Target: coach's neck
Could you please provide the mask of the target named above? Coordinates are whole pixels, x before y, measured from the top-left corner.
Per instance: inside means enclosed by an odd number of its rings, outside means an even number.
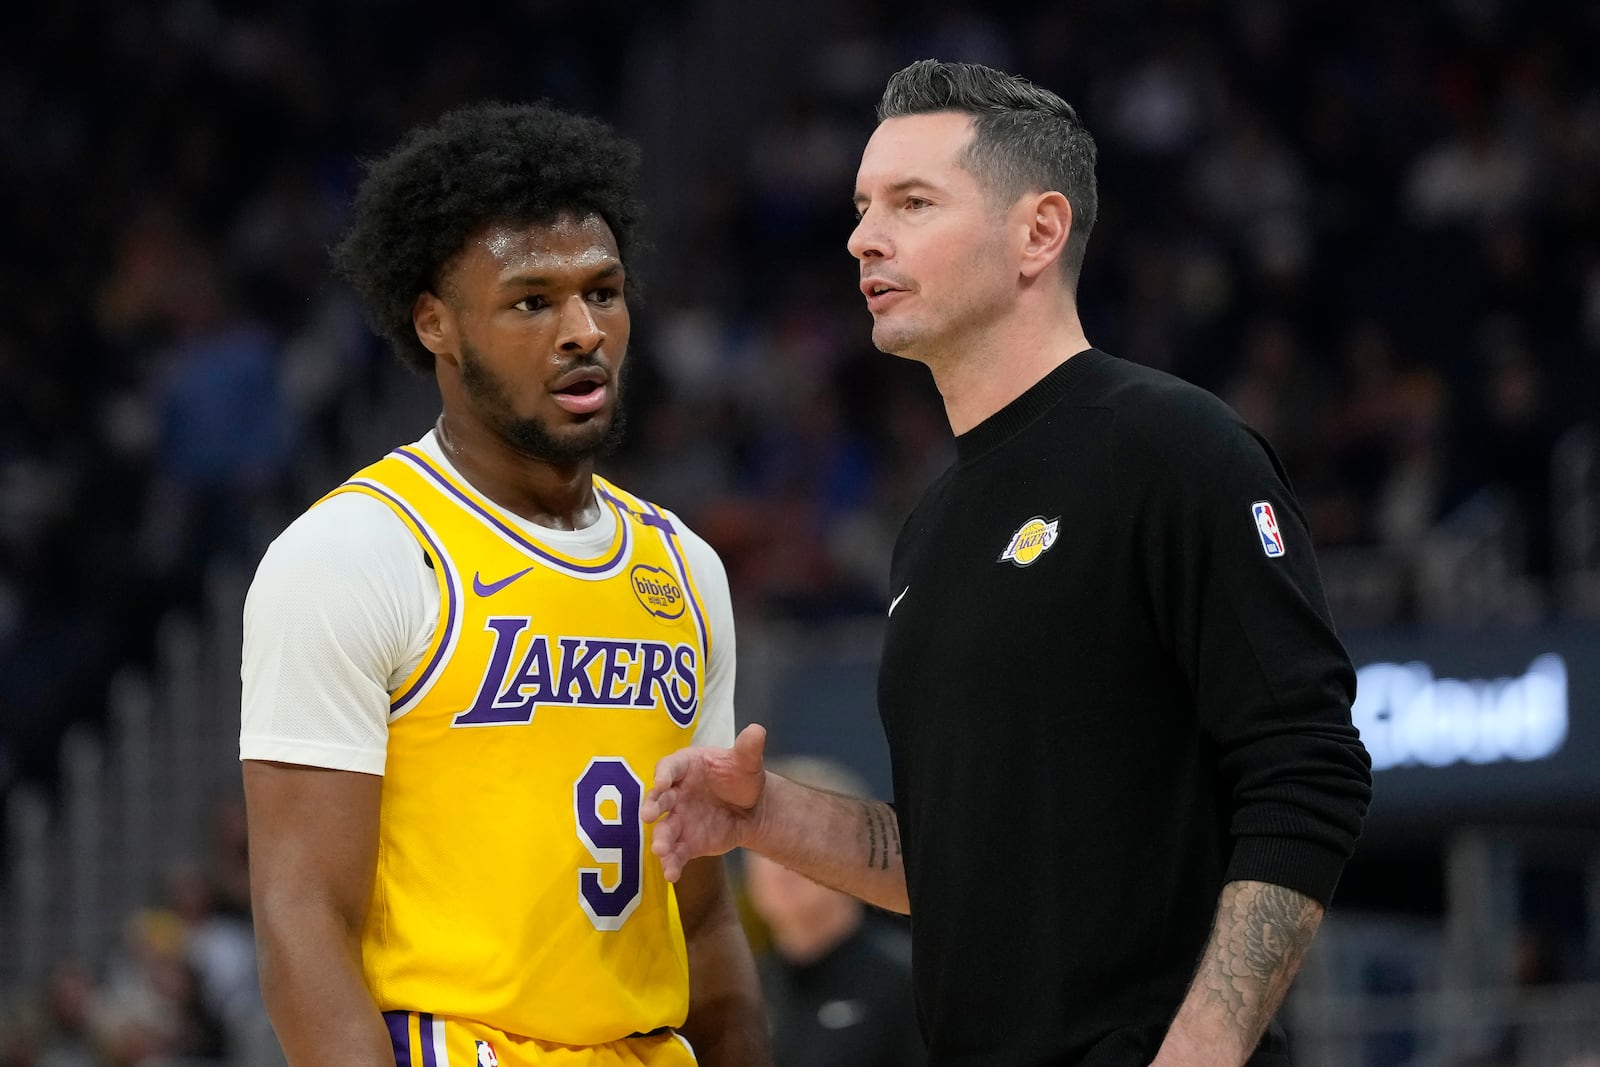
[[[1045,295],[1034,286],[1023,289],[1010,312],[971,332],[943,351],[925,358],[943,400],[952,432],[959,437],[1005,407],[1071,357],[1091,347],[1084,332],[1072,294],[1061,287]]]

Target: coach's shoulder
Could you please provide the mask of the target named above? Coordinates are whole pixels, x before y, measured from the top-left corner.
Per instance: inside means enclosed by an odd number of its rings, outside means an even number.
[[[1212,463],[1232,451],[1250,432],[1236,412],[1219,397],[1201,387],[1169,373],[1117,358],[1104,365],[1103,403],[1115,413],[1114,432],[1131,448],[1143,443],[1180,466]]]

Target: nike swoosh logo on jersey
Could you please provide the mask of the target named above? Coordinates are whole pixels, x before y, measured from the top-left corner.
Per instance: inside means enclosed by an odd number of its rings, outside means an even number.
[[[895,609],[900,602],[905,596],[909,590],[909,584],[900,594],[892,599],[889,605],[888,611],[888,615],[892,616]]]
[[[473,579],[473,590],[480,597],[488,597],[500,591],[531,571],[531,566],[497,581],[486,584],[481,580],[481,572],[475,572]]]

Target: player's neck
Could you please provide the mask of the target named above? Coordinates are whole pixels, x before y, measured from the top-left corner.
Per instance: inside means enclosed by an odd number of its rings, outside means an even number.
[[[584,529],[599,519],[600,511],[593,483],[594,462],[592,458],[561,464],[537,459],[520,452],[503,439],[469,424],[449,422],[442,413],[435,425],[435,435],[447,460],[468,483],[497,505],[540,526],[558,530]]]

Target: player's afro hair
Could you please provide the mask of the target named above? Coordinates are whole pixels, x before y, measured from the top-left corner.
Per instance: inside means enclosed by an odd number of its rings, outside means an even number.
[[[640,207],[636,192],[640,158],[638,148],[604,123],[543,104],[510,105],[490,102],[449,111],[433,123],[415,128],[387,153],[367,163],[365,176],[356,194],[351,228],[332,250],[334,270],[352,284],[363,299],[370,324],[406,365],[424,374],[432,370],[435,357],[417,339],[411,315],[415,300],[424,291],[437,291],[441,273],[474,234],[491,223],[549,223],[564,215],[598,215],[610,226],[625,265],[635,243]]]

